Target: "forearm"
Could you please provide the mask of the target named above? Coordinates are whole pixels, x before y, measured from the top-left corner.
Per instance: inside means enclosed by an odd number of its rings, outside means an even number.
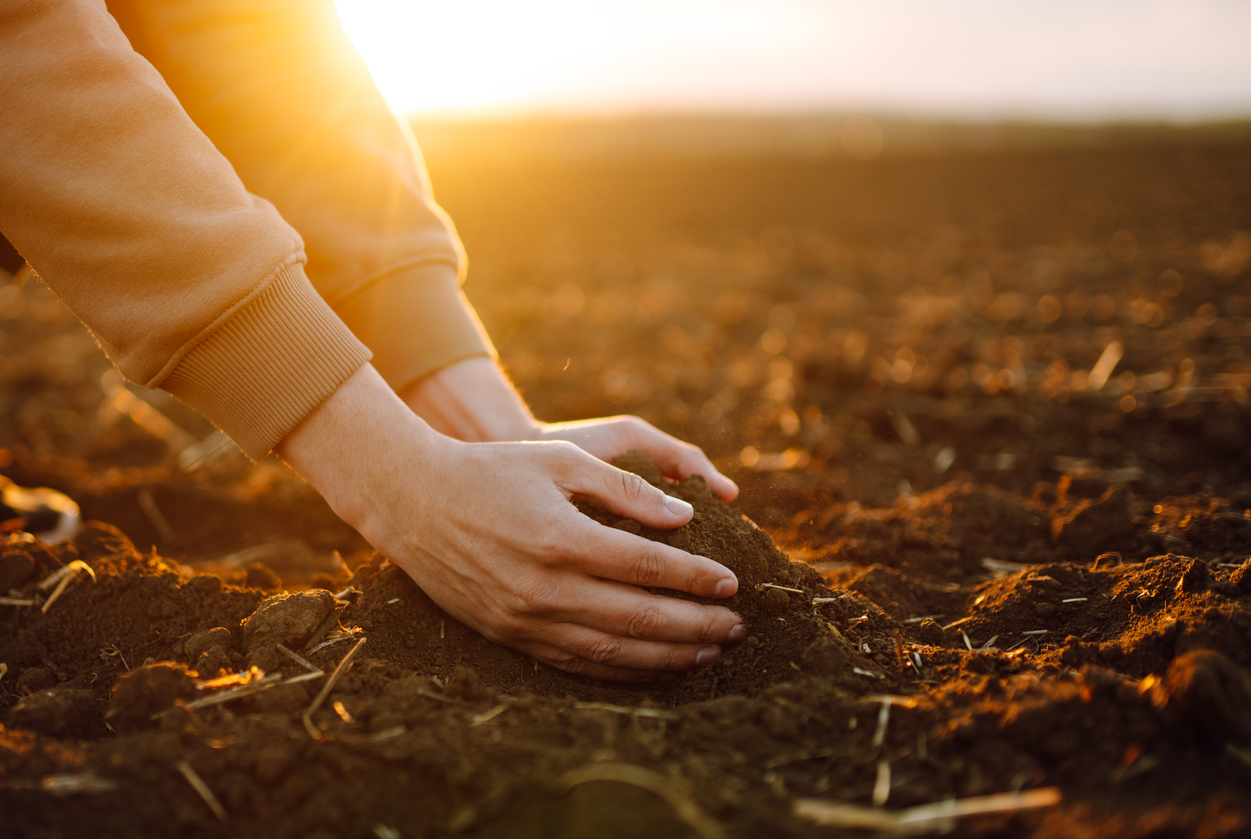
[[[366,364],[314,410],[279,443],[274,451],[322,495],[340,517],[359,530],[365,530],[368,515],[383,506],[376,494],[378,487],[389,487],[393,483],[384,472],[403,467],[396,463],[397,456],[403,460],[420,455],[438,435],[401,402],[370,364]]]
[[[444,366],[475,355],[494,355],[489,343],[458,288],[466,263],[452,224],[433,201],[425,168],[406,124],[397,119],[375,86],[364,63],[341,28],[334,4],[328,0],[190,0],[168,4],[146,0],[111,0],[108,4],[137,48],[159,70],[194,121],[230,161],[249,190],[271,202],[303,238],[308,256],[307,274],[321,296],[373,354],[373,366],[396,391]]]
[[[447,436],[470,442],[518,441],[535,439],[539,434],[541,426],[498,364],[490,358],[479,357],[464,360],[444,368],[403,389],[399,394],[404,403],[434,429]]]

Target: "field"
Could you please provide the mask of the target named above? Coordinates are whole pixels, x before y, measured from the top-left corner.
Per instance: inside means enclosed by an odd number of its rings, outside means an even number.
[[[952,829],[973,836],[1249,836],[1251,831],[1251,138],[1245,130],[1061,130],[919,139],[876,160],[858,161],[819,143],[716,143],[671,127],[664,143],[602,130],[419,126],[438,199],[456,220],[472,259],[468,291],[535,414],[550,421],[631,412],[702,446],[744,491],[730,508],[712,499],[697,478],[670,490],[697,505],[691,526],[663,534],[586,507],[586,514],[725,562],[743,583],[731,605],[750,619],[751,637],[710,668],[636,688],[586,682],[490,644],[450,618],[343,523],[282,463],[215,449],[211,427],[165,396],[120,387],[91,337],[40,283],[0,288],[0,474],[71,494],[91,522],[73,543],[49,549],[15,534],[0,543],[0,598],[45,603],[40,581],[76,559],[89,564],[50,606],[0,606],[0,836],[603,837],[812,837]],[[908,808],[1004,793],[985,814],[955,819],[951,810]],[[621,464],[659,481],[644,458]]]

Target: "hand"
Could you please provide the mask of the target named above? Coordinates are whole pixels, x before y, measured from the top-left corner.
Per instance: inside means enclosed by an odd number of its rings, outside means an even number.
[[[718,471],[699,448],[674,438],[635,416],[616,416],[612,417],[560,423],[540,424],[538,433],[531,439],[568,441],[605,462],[609,462],[632,450],[638,450],[650,456],[666,477],[681,481],[694,474],[703,475],[713,493],[727,503],[737,497],[739,491],[737,486]]]
[[[649,593],[642,586],[667,588],[706,597],[730,597],[738,588],[733,573],[713,561],[598,524],[576,510],[571,501],[577,497],[655,528],[675,528],[691,520],[691,506],[563,441],[466,444],[435,433],[400,402],[368,364],[283,440],[279,452],[325,497],[335,511],[406,572],[447,612],[492,640],[523,651],[561,669],[598,678],[635,680],[709,663],[720,655],[720,644],[741,640],[747,634],[740,618],[727,609]]]
[[[611,461],[633,449],[649,454],[666,477],[680,481],[694,474],[702,475],[718,498],[728,502],[737,497],[739,487],[720,473],[699,448],[676,439],[634,416],[622,416],[552,424],[538,422],[495,362],[487,358],[471,358],[443,369],[399,391],[404,402],[441,434],[465,441],[540,441],[561,440],[571,442],[603,461]]]

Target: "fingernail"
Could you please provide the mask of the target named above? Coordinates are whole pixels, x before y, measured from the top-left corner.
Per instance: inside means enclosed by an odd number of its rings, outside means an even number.
[[[740,642],[746,638],[747,632],[747,627],[743,624],[736,624],[729,633],[728,640],[735,643]]]
[[[719,648],[715,647],[705,647],[699,651],[696,657],[696,662],[697,666],[701,666],[709,664],[713,662],[719,658],[721,652]]]
[[[666,495],[665,504],[666,508],[673,514],[681,516],[688,515],[693,513],[693,509],[692,505],[683,500]]]
[[[714,591],[714,596],[719,597],[728,597],[734,594],[737,590],[737,580],[733,578],[724,578],[716,584]]]

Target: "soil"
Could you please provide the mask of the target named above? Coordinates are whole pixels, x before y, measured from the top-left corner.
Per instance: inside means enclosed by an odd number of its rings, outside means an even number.
[[[16,531],[0,541],[0,597],[47,602],[40,581],[76,560],[88,565],[50,606],[0,606],[0,836],[816,837],[841,834],[796,814],[806,798],[897,808],[971,796],[1055,786],[1062,799],[1048,808],[961,820],[958,833],[982,836],[1249,836],[1251,825],[1251,274],[1251,147],[1172,131],[1156,142],[887,156],[868,163],[834,157],[544,156],[430,156],[432,176],[476,259],[468,290],[536,413],[552,420],[630,411],[703,446],[744,489],[734,506],[715,501],[700,478],[670,485],[638,454],[618,463],[696,506],[693,523],[666,533],[583,506],[595,520],[713,558],[736,571],[750,637],[709,668],[636,687],[569,676],[486,641],[445,614],[276,460],[253,465],[231,452],[186,469],[173,445],[121,414],[95,342],[37,282],[0,290],[0,464],[10,479],[67,491],[91,521],[73,542],[50,548]],[[169,398],[133,390],[196,440],[212,429]],[[1099,360],[1118,341],[1122,355],[1100,383]]]

